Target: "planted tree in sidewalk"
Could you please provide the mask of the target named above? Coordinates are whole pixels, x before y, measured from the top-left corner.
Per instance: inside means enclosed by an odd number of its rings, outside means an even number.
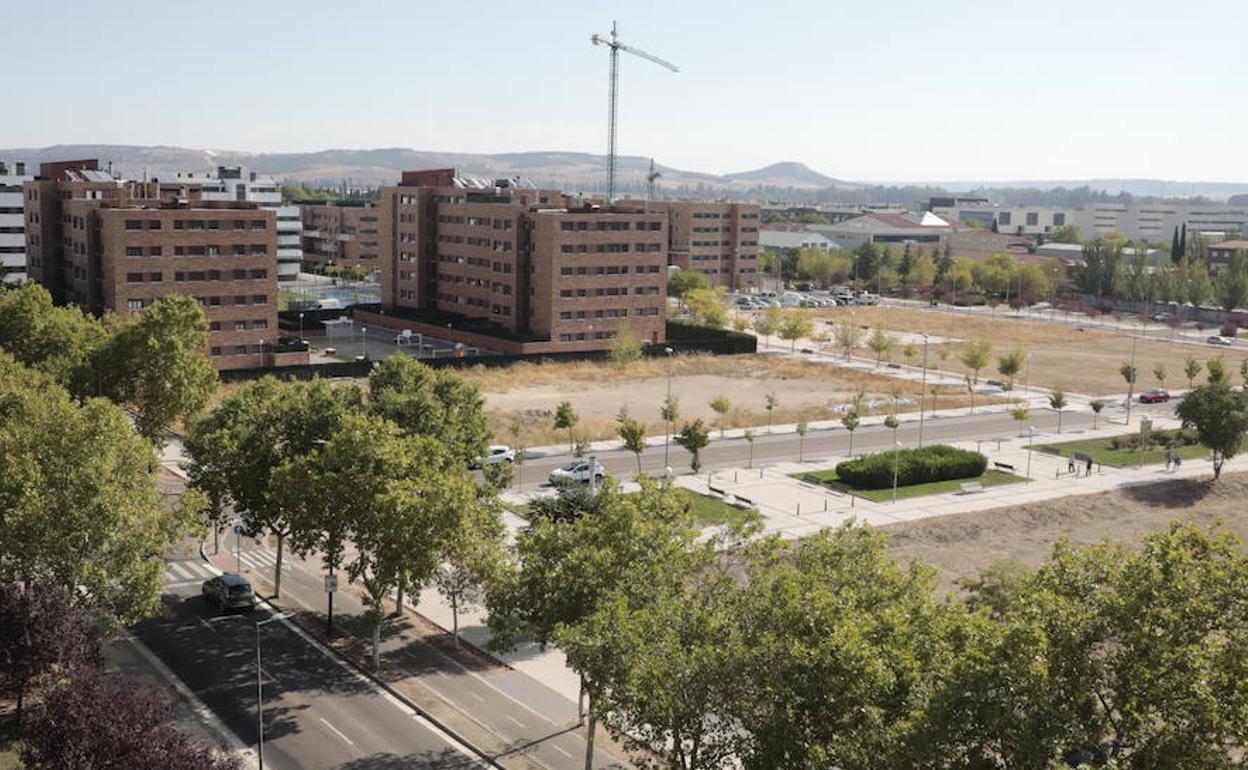
[[[1126,383],[1128,387],[1126,402],[1127,415],[1129,419],[1134,391],[1134,386],[1138,376],[1138,368],[1128,362],[1122,364],[1119,370],[1120,374]]]
[[[1011,410],[1011,414],[1013,418],[1018,424],[1018,436],[1021,437],[1024,431],[1023,425],[1030,417],[1030,410],[1028,406],[1020,403]]]
[[[456,528],[446,547],[444,561],[433,577],[435,588],[452,609],[452,631],[456,646],[460,645],[459,626],[459,613],[479,607],[484,599],[486,589],[505,557],[503,546],[504,529],[500,516],[490,512],[491,501],[485,499],[474,512],[480,514]]]
[[[621,439],[625,449],[634,453],[637,463],[637,472],[639,476],[642,472],[641,456],[645,449],[645,440],[646,430],[644,424],[622,412],[617,418],[617,434]]]
[[[851,359],[853,350],[859,343],[861,339],[861,329],[853,323],[851,319],[838,323],[834,332],[834,337],[838,348],[842,350],[846,361]]]
[[[1095,431],[1098,427],[1099,419],[1099,415],[1106,405],[1105,401],[1101,399],[1094,399],[1089,402],[1089,406],[1094,414],[1094,424],[1093,428]]]
[[[744,432],[743,436],[747,443],[749,448],[748,452],[747,468],[752,468],[753,445],[755,438],[755,431],[748,429]]]
[[[754,330],[757,334],[763,336],[765,346],[769,345],[769,337],[777,332],[779,328],[781,320],[781,314],[779,308],[769,307],[764,312],[755,315],[752,322]]]
[[[643,344],[639,335],[635,332],[630,324],[625,320],[620,323],[611,342],[608,353],[608,360],[617,368],[622,370],[627,368],[641,359],[643,354]]]
[[[1006,390],[1012,390],[1016,376],[1021,372],[1025,362],[1025,355],[1022,350],[1017,349],[997,358],[997,368],[999,373],[1003,376],[1007,378],[1007,383]]]
[[[1201,363],[1193,357],[1189,356],[1185,362],[1184,369],[1184,373],[1188,380],[1190,389],[1194,387],[1194,379],[1198,376],[1202,369]]]
[[[796,431],[799,438],[799,462],[804,462],[804,440],[809,430],[809,426],[808,422],[804,420],[800,420],[796,426]]]
[[[1058,420],[1057,433],[1061,434],[1062,419],[1063,411],[1068,404],[1067,400],[1063,391],[1059,390],[1053,390],[1048,397],[1048,404],[1057,412]]]
[[[575,441],[573,433],[573,429],[579,421],[579,417],[572,407],[571,403],[567,401],[560,402],[556,409],[553,425],[556,430],[567,430],[569,435],[569,449],[573,450],[575,446]]]
[[[1194,428],[1200,437],[1200,442],[1213,452],[1214,481],[1220,477],[1224,461],[1238,454],[1248,433],[1248,391],[1233,388],[1224,380],[1217,380],[1194,388],[1181,400],[1176,408],[1176,414],[1183,422],[1184,427]]]
[[[860,409],[861,403],[861,393],[852,402],[849,409],[845,412],[841,418],[841,422],[849,434],[849,439],[848,456],[853,457],[853,445],[854,433],[859,426],[861,421]]]
[[[803,310],[792,310],[784,315],[777,330],[777,335],[783,340],[790,341],[791,347],[791,352],[795,351],[796,340],[812,335],[814,326],[809,313]]]
[[[691,423],[686,423],[674,439],[676,443],[691,454],[690,467],[695,474],[699,472],[702,466],[700,452],[709,444],[709,431],[701,419],[697,419]]]
[[[881,365],[883,359],[893,348],[895,344],[894,340],[882,326],[876,326],[867,340],[866,345],[877,355],[877,367]]]
[[[1160,387],[1164,388],[1167,375],[1167,371],[1165,365],[1162,363],[1157,363],[1153,369],[1153,373],[1158,382]]]
[[[719,424],[721,438],[725,437],[726,421],[727,416],[731,410],[731,401],[721,394],[714,399],[709,404],[711,408],[718,416],[720,425]]]
[[[891,413],[885,416],[884,425],[892,431],[893,444],[897,444],[897,433],[899,426],[899,420],[895,413]]]
[[[902,353],[906,360],[907,366],[913,366],[913,360],[918,354],[918,347],[912,343],[907,343],[902,349]]]
[[[92,618],[75,606],[71,592],[64,587],[37,581],[0,583],[0,695],[15,701],[17,725],[20,731],[27,696],[36,685],[79,669],[97,667],[101,661],[99,633],[92,627]]]
[[[1228,380],[1224,363],[1221,358],[1214,358],[1206,361],[1207,382],[1212,383],[1218,383],[1227,382]]]
[[[354,386],[336,386],[323,379],[286,382],[267,377],[243,385],[228,395],[218,407],[190,422],[185,445],[191,462],[187,470],[191,484],[209,497],[215,508],[230,508],[238,515],[247,534],[255,538],[270,535],[276,539],[276,559],[273,573],[274,597],[280,596],[285,547],[296,525],[291,511],[305,496],[302,490],[288,490],[273,484],[274,475],[282,467],[319,450],[347,415],[362,409],[363,393]]]
[[[391,356],[375,366],[368,379],[368,410],[395,423],[408,435],[434,437],[465,465],[476,462],[486,453],[492,433],[484,408],[484,399],[478,387],[451,369],[435,370],[409,356]]]
[[[985,339],[969,341],[963,349],[959,357],[962,364],[973,373],[972,384],[978,385],[978,373],[989,364],[992,347],[991,342]]]
[[[767,428],[770,434],[772,430],[772,425],[773,413],[775,409],[779,404],[778,400],[775,394],[770,392],[765,395],[765,408],[767,412],[768,419]]]

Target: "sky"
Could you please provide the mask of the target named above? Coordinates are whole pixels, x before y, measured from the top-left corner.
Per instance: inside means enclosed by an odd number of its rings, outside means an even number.
[[[1111,178],[1248,181],[1248,101],[1241,92],[1248,69],[1248,4],[1240,0],[1030,0],[877,1],[821,0],[647,0],[584,2],[263,0],[202,2],[0,0],[6,38],[0,46],[0,70],[9,73],[0,96],[0,148],[40,147],[62,143],[149,144],[255,151],[393,147],[466,152],[561,150],[605,153],[608,54],[589,40],[617,20],[622,41],[674,62],[679,75],[622,53],[618,151],[684,170],[725,173],[796,160],[834,178],[859,181],[1029,180]]]

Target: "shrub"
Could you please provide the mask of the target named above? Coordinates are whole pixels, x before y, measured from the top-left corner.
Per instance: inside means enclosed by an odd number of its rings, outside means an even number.
[[[979,477],[986,470],[987,460],[984,454],[943,445],[934,445],[930,447],[896,450],[897,483],[902,486],[939,481]],[[893,486],[894,452],[885,451],[861,458],[842,462],[836,466],[836,473],[839,480],[854,488],[867,489],[881,489]]]
[[[1154,429],[1149,431],[1148,446],[1172,447],[1191,446],[1199,443],[1199,434],[1193,429]],[[1117,450],[1135,450],[1139,448],[1140,440],[1140,432],[1112,437],[1110,441],[1111,448]]]

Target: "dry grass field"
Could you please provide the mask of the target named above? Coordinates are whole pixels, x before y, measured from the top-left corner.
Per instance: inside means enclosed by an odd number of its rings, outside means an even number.
[[[1248,472],[1226,474],[1216,483],[1206,480],[1179,480],[1092,495],[1067,497],[1049,501],[939,517],[883,527],[881,531],[890,538],[890,553],[901,562],[919,560],[938,569],[943,589],[953,589],[955,579],[970,576],[996,561],[1013,560],[1035,567],[1047,558],[1055,541],[1062,538],[1081,543],[1092,543],[1107,539],[1132,544],[1149,532],[1160,530],[1176,519],[1206,528],[1217,526],[1248,538],[1248,511],[1242,503],[1248,494]]]
[[[615,436],[616,416],[622,409],[647,425],[651,436],[664,431],[660,411],[667,389],[667,360],[645,359],[621,370],[603,362],[520,363],[497,369],[478,367],[463,371],[465,377],[481,386],[498,442],[536,447],[567,442],[567,432],[553,430],[553,413],[559,401],[569,401],[581,419],[574,432],[579,439],[594,440]],[[708,404],[721,394],[733,404],[726,423],[729,428],[765,425],[769,419],[765,407],[767,393],[773,393],[779,403],[770,416],[775,424],[832,419],[840,416],[834,409],[862,390],[867,400],[885,400],[898,396],[916,401],[901,411],[917,409],[918,384],[799,359],[766,355],[715,356],[679,355],[672,360],[672,392],[680,411],[678,422],[700,418],[718,428],[718,418]],[[952,408],[967,403],[964,391],[947,387],[936,396],[939,408]],[[512,434],[511,425],[521,425],[519,437]],[[932,403],[932,391],[929,387],[929,407]],[[976,403],[988,403],[981,396]]]
[[[989,339],[993,346],[993,362],[980,375],[996,378],[996,356],[1018,348],[1031,354],[1030,385],[1090,395],[1125,396],[1126,386],[1118,370],[1130,358],[1132,343],[1131,337],[1106,330],[1078,330],[1074,327],[1021,319],[993,318],[905,308],[858,307],[821,310],[816,313],[821,320],[839,322],[848,317],[857,325],[872,327],[881,325],[894,332],[923,332],[940,337],[962,340]],[[1187,382],[1182,372],[1187,356],[1193,356],[1200,361],[1219,356],[1224,359],[1228,372],[1237,378],[1243,352],[1141,337],[1136,342],[1135,360],[1138,373],[1137,390],[1160,385],[1152,373],[1156,364],[1163,364],[1167,370],[1166,387],[1187,388]],[[960,375],[965,371],[957,359],[963,344],[933,345],[929,355],[929,365]],[[900,350],[892,353],[893,360],[901,360]],[[859,354],[866,356],[874,355],[864,347]]]

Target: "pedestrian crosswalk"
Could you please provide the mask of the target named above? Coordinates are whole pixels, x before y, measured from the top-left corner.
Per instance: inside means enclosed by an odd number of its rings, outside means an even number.
[[[244,551],[240,554],[243,565],[259,572],[271,573],[276,565],[276,553],[265,548],[259,548]],[[282,569],[283,573],[288,573],[292,568],[287,555],[283,561]]]
[[[205,561],[187,559],[167,562],[165,566],[165,582],[167,588],[177,587],[201,583],[218,574]]]

